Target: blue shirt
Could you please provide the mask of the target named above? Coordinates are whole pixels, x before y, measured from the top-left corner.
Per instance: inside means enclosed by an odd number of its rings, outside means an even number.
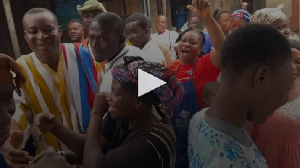
[[[190,123],[189,132],[188,153],[190,164],[190,168],[206,168],[211,167],[234,168],[266,168],[268,167],[265,160],[257,148],[254,143],[243,128],[239,128],[232,125],[224,121],[209,118],[201,111],[200,113],[196,113],[192,118]]]
[[[0,167],[3,168],[9,168],[5,160],[2,155],[1,153],[0,156]]]
[[[202,50],[204,54],[204,55],[208,54],[211,50],[213,46],[212,46],[209,35],[208,33],[204,33],[205,37],[205,42],[203,46]]]

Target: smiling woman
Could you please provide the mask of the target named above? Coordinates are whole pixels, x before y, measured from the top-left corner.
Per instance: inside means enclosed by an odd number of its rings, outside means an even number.
[[[108,104],[108,112],[104,117],[102,122],[102,116],[107,110],[99,110],[101,114],[99,115],[96,108],[103,108],[104,104],[100,103],[95,107],[92,115],[94,115],[91,121],[85,147],[85,155],[84,167],[92,167],[94,161],[90,158],[94,157],[91,153],[86,151],[96,151],[95,146],[92,138],[100,133],[96,131],[97,124],[102,123],[102,133],[103,137],[102,142],[104,138],[108,143],[107,148],[103,154],[100,146],[98,150],[100,153],[94,153],[98,159],[96,167],[113,167],[150,168],[157,167],[170,168],[174,167],[175,159],[175,138],[170,120],[158,107],[159,104],[169,107],[177,105],[181,100],[184,93],[182,85],[177,80],[174,72],[158,63],[153,63],[144,61],[139,57],[124,57],[124,63],[113,68],[112,75],[114,79],[112,83],[112,91],[107,97]],[[142,96],[138,97],[138,68],[166,82],[167,83]],[[95,138],[94,142],[98,142],[99,138]]]
[[[208,1],[197,1],[199,5],[192,6],[188,6],[189,9],[198,20],[202,20],[207,28],[214,50],[210,51],[206,56],[198,57],[202,49],[205,42],[204,34],[200,31],[196,29],[188,29],[179,36],[179,59],[168,67],[178,73],[175,75],[179,81],[182,82],[185,90],[185,95],[181,104],[173,108],[172,122],[176,133],[176,167],[189,167],[187,152],[187,145],[188,125],[192,116],[203,108],[202,95],[202,89],[206,83],[217,81],[216,80],[220,72],[220,55],[221,47],[225,39],[224,34],[217,22],[214,19],[210,11]]]

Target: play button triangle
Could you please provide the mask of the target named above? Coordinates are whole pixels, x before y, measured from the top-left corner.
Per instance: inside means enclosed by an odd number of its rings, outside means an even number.
[[[138,69],[138,97],[139,97],[161,86],[165,84],[166,84],[166,82],[140,69]]]

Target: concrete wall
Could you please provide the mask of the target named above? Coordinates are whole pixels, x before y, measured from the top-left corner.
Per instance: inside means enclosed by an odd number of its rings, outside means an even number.
[[[255,0],[254,0],[253,5],[253,10],[254,12],[253,13],[257,10],[261,9],[266,7],[266,0],[257,0],[259,1]]]
[[[266,7],[268,8],[272,7],[272,8],[276,7],[281,4],[283,3],[285,5],[285,9],[284,7],[283,12],[289,17],[291,16],[292,6],[292,0],[283,0],[285,1],[281,0],[266,0]]]

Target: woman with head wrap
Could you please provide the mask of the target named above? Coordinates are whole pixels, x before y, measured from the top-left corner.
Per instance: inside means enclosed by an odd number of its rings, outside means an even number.
[[[158,167],[169,168],[174,167],[175,161],[175,136],[169,118],[160,111],[158,106],[163,105],[168,107],[172,107],[180,103],[184,93],[183,87],[178,81],[173,71],[157,63],[152,63],[144,61],[138,57],[125,57],[124,62],[126,63],[116,66],[112,71],[113,80],[111,93],[107,97],[108,103],[105,103],[105,96],[98,95],[95,101],[95,105],[91,115],[91,120],[85,144],[84,161],[84,167],[92,167],[97,161],[97,167],[110,167],[151,168]],[[138,97],[138,70],[140,69],[166,82],[167,83],[143,95]],[[106,145],[100,145],[99,132],[103,135],[101,143],[106,142]],[[105,113],[104,120],[101,119]]]
[[[249,23],[251,18],[251,14],[246,11],[247,10],[240,9],[235,11],[234,11],[231,16],[230,18],[231,32],[235,31],[236,30],[240,27],[244,27],[245,26]]]
[[[283,7],[284,9],[284,4],[280,4],[277,8],[264,8],[259,10],[254,13],[251,19],[251,23],[254,24],[266,24],[271,26],[275,28],[281,32],[281,33],[287,37],[289,37],[290,32],[289,25],[290,27],[290,22],[286,15],[282,12]]]

